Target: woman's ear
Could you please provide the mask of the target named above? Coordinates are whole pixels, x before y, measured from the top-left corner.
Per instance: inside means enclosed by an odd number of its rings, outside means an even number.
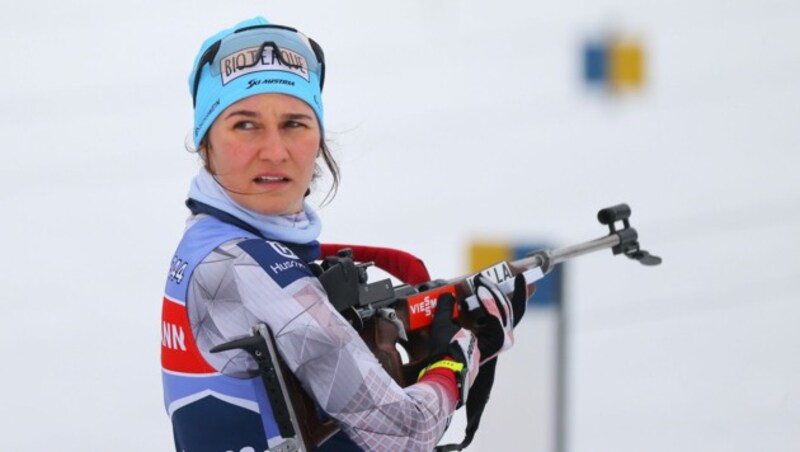
[[[198,152],[203,162],[204,167],[209,173],[214,174],[211,165],[210,159],[210,155],[211,147],[207,139],[202,140],[199,145]]]

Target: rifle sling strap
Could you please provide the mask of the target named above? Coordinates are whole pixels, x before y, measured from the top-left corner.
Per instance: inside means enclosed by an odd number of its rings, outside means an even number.
[[[494,380],[497,361],[496,357],[482,365],[473,385],[470,389],[466,405],[467,415],[467,425],[464,440],[459,444],[449,444],[435,447],[437,452],[459,451],[467,447],[472,441],[477,430],[485,407],[488,402]]]

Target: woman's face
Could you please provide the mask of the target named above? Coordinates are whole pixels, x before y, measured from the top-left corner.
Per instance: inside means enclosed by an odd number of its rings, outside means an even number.
[[[263,214],[276,215],[297,213],[302,210],[305,193],[311,182],[320,145],[321,135],[316,117],[310,106],[295,97],[282,94],[258,94],[234,103],[219,115],[209,130],[207,141],[207,155],[209,169],[233,200],[243,207]]]

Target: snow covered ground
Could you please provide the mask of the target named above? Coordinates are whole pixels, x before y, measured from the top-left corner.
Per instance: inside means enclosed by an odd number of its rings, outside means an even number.
[[[598,208],[624,201],[630,203],[643,246],[665,259],[661,268],[645,268],[603,252],[570,264],[566,289],[571,328],[567,445],[569,451],[800,451],[800,297],[795,286],[800,276],[800,129],[800,4],[792,1],[634,1],[544,2],[411,1],[388,4],[362,1],[262,3],[240,1],[110,2],[8,2],[1,18],[0,133],[5,151],[0,154],[0,232],[6,257],[0,263],[0,349],[3,359],[0,450],[171,450],[171,437],[161,398],[159,355],[160,302],[166,270],[187,214],[181,206],[198,160],[182,148],[192,122],[186,79],[199,43],[210,33],[256,14],[299,28],[323,44],[329,64],[325,90],[326,126],[343,170],[343,184],[336,201],[320,210],[325,222],[322,240],[394,246],[422,256],[434,276],[447,277],[465,272],[467,244],[476,237],[573,243],[603,234],[593,217]],[[472,450],[548,450],[552,445],[550,402],[541,356],[552,344],[552,318],[541,312],[526,319],[516,348],[501,360],[495,394]],[[644,92],[615,98],[586,90],[580,82],[580,46],[584,37],[611,29],[638,34],[645,44],[648,78]]]

